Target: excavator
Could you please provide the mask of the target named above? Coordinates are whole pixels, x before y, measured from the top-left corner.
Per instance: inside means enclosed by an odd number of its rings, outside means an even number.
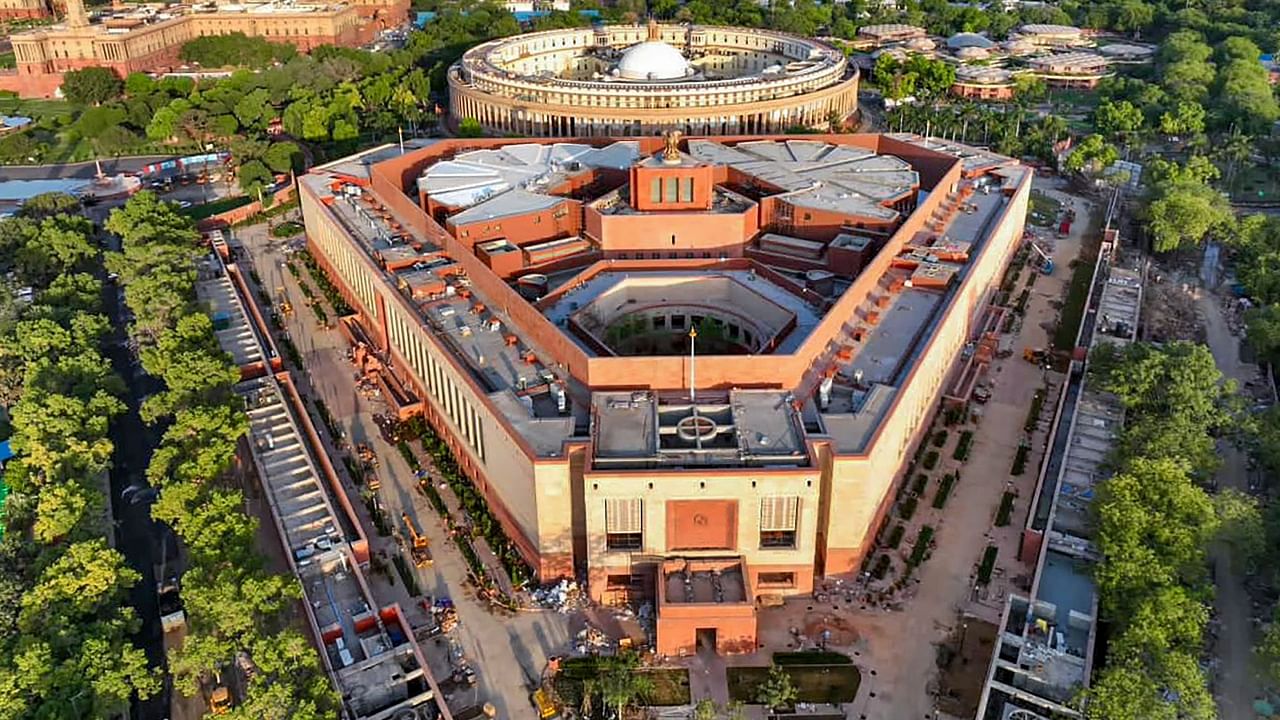
[[[406,513],[402,513],[402,520],[405,526],[410,548],[410,553],[416,567],[429,567],[433,562],[428,539],[420,533],[413,519]]]

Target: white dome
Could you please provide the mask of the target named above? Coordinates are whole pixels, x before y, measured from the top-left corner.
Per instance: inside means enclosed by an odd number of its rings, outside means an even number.
[[[623,79],[634,80],[671,80],[682,79],[692,74],[692,70],[688,62],[678,49],[662,41],[647,41],[633,46],[624,52],[617,66],[618,73]]]

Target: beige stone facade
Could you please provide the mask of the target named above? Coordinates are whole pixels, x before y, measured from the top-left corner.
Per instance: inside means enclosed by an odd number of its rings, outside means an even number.
[[[585,573],[592,598],[610,603],[674,591],[660,587],[683,560],[733,568],[750,597],[809,593],[822,577],[856,578],[938,405],[961,370],[966,345],[982,342],[1001,274],[1020,241],[1033,174],[1016,162],[984,151],[907,136],[813,135],[784,138],[695,138],[680,146],[657,139],[560,143],[511,140],[446,140],[402,154],[395,150],[314,170],[300,181],[301,205],[310,244],[353,307],[361,343],[383,359],[401,390],[383,392],[401,416],[422,413],[452,451],[525,557],[545,580]],[[615,323],[618,311],[644,317],[645,328],[706,329],[708,318],[734,338],[748,325],[757,339],[776,334],[768,349],[691,358],[686,351],[625,355],[613,334],[583,335],[592,317]],[[685,653],[700,630],[717,627],[725,650],[751,645],[753,614],[737,615],[732,597],[704,603],[692,588],[689,600],[659,607],[660,646]],[[498,261],[547,244],[547,226],[564,205],[555,196],[579,198],[593,214],[592,197],[626,197],[607,211],[615,219],[659,218],[662,244],[610,225],[565,225],[567,254],[500,276]],[[738,248],[721,256],[686,249],[709,234]],[[518,286],[545,273],[559,275],[558,286],[522,297]],[[461,228],[488,229],[482,241],[461,237]]]
[[[44,18],[51,15],[51,9],[45,0],[0,0],[0,21]]]
[[[53,96],[65,72],[91,66],[108,66],[123,76],[135,71],[147,72],[177,66],[182,45],[196,38],[237,33],[292,45],[304,52],[321,45],[357,45],[369,41],[378,30],[402,24],[407,18],[408,0],[365,1],[310,5],[264,3],[240,5],[218,5],[207,11],[184,5],[158,13],[140,10],[90,23],[79,0],[69,0],[66,23],[15,34],[11,37],[17,65],[16,74],[0,78],[0,86],[28,97]]]
[[[470,49],[448,74],[453,121],[471,118],[493,133],[569,137],[653,135],[671,129],[699,135],[775,133],[794,127],[827,127],[833,118],[840,122],[856,111],[858,74],[842,52],[817,41],[760,29],[668,25],[664,26],[613,26],[540,32],[489,42]],[[661,63],[671,61],[673,48],[688,62],[687,72],[679,76],[658,65],[649,77],[628,75],[629,61]]]

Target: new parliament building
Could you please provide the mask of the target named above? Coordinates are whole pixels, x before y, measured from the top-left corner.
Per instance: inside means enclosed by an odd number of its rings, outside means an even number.
[[[430,140],[374,150],[314,169],[299,180],[309,244],[356,311],[342,323],[360,358],[375,363],[383,396],[402,417],[425,414],[542,581],[586,574],[592,599],[608,603],[643,597],[656,601],[659,653],[692,652],[697,632],[713,627],[718,649],[731,652],[754,648],[757,598],[812,592],[816,578],[857,576],[935,407],[949,398],[968,398],[967,382],[991,359],[995,324],[991,299],[1022,233],[1033,173],[1016,161],[980,149],[907,135],[678,137],[553,140]]]

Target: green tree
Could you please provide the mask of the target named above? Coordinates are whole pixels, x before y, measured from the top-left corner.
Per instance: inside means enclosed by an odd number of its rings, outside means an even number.
[[[1090,135],[1078,144],[1065,158],[1064,167],[1067,171],[1081,173],[1093,176],[1097,176],[1110,167],[1119,159],[1119,152],[1100,135]]]
[[[1231,549],[1231,562],[1241,571],[1252,575],[1256,571],[1268,548],[1262,513],[1256,498],[1233,488],[1227,488],[1218,493],[1214,499],[1218,525],[1218,538]]]
[[[300,149],[295,143],[286,141],[272,144],[261,159],[271,171],[277,173],[286,173],[303,169],[303,157]]]
[[[1143,124],[1143,114],[1136,106],[1125,100],[1115,102],[1107,101],[1098,106],[1094,114],[1094,121],[1099,131],[1113,139],[1126,137],[1140,130]]]
[[[239,185],[245,193],[255,197],[274,182],[274,177],[270,170],[261,160],[251,160],[240,166],[237,175]]]
[[[613,708],[619,720],[624,718],[628,708],[652,691],[652,678],[647,674],[639,671],[639,658],[633,653],[625,653],[617,656],[599,659],[597,667],[596,687],[604,704]]]
[[[63,76],[61,89],[67,100],[75,104],[96,106],[121,96],[123,89],[123,82],[113,69],[104,67],[93,66],[67,72]]]
[[[477,138],[483,136],[484,132],[478,120],[469,117],[462,119],[459,125],[457,133],[459,137],[466,138]]]
[[[795,701],[797,697],[797,692],[791,677],[784,668],[776,664],[772,664],[764,681],[758,686],[755,696],[755,700],[767,708],[776,710],[790,707]]]
[[[1177,136],[1198,135],[1204,132],[1206,114],[1203,106],[1196,102],[1184,101],[1177,101],[1172,110],[1167,111],[1162,114],[1159,121],[1159,128],[1162,133],[1169,136]]]
[[[1148,229],[1152,239],[1152,247],[1155,252],[1162,253],[1198,245],[1212,231],[1230,229],[1234,218],[1229,205],[1219,192],[1202,183],[1178,183],[1155,187],[1145,211]]]

